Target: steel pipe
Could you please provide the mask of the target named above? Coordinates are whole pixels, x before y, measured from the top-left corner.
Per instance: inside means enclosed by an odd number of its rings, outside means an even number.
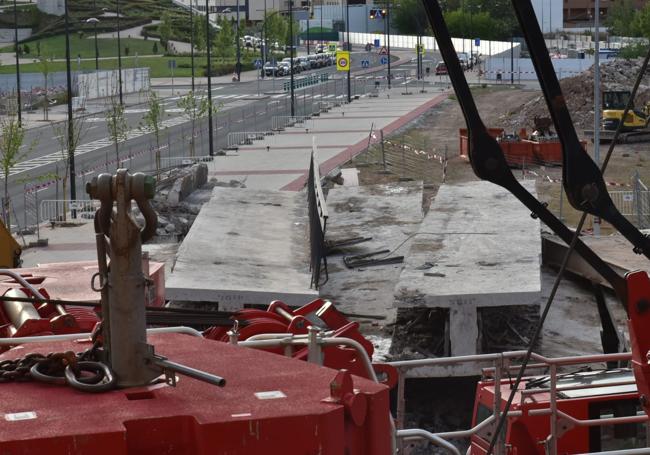
[[[398,430],[395,436],[399,439],[425,439],[437,446],[445,449],[449,452],[455,455],[460,455],[460,451],[452,444],[438,436],[425,430],[421,429],[406,429],[404,430]]]

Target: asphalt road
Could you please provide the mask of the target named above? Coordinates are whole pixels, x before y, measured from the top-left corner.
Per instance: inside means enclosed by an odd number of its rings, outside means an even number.
[[[273,116],[291,115],[291,101],[289,91],[283,91],[283,85],[291,78],[287,76],[232,84],[213,84],[212,91],[213,102],[220,107],[213,119],[215,152],[227,147],[227,133],[245,131],[267,131],[271,129]],[[55,184],[55,175],[63,175],[65,167],[56,130],[51,125],[27,130],[23,151],[29,152],[26,158],[15,167],[9,179],[9,192],[12,203],[12,225],[27,226],[36,224],[36,205],[44,200],[63,199],[62,184]],[[102,104],[89,107],[92,112],[84,117],[83,136],[75,156],[77,199],[86,199],[85,182],[101,172],[115,172],[117,161],[115,148],[109,137]],[[150,171],[155,169],[153,148],[155,144],[155,136],[142,127],[142,118],[147,109],[135,95],[127,98],[126,119],[130,129],[126,140],[119,143],[119,159],[122,166],[134,171]],[[347,83],[344,72],[337,72],[334,66],[308,71],[294,76],[296,80],[307,75],[325,73],[329,75],[329,81],[294,90],[294,116],[307,115],[318,110],[318,103],[347,99]],[[192,126],[177,104],[179,96],[171,96],[162,99],[166,112],[162,142],[163,168],[170,165],[168,158],[189,156]],[[378,54],[359,53],[370,61],[370,68],[361,68],[361,59],[353,59],[351,86],[352,96],[366,93],[375,88],[375,80],[385,85],[386,66],[380,64]],[[209,155],[207,118],[194,124],[195,155]],[[415,64],[408,62],[394,69],[395,84],[413,83],[411,78],[406,76],[406,72],[414,72]],[[155,81],[153,87],[164,97],[166,87],[155,87]],[[39,185],[37,190],[25,192],[34,185]],[[174,87],[186,89],[190,87]],[[65,126],[61,131],[65,134]]]

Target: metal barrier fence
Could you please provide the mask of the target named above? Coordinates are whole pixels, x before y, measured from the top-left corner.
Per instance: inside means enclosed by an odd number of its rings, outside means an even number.
[[[251,145],[254,141],[258,140],[262,140],[266,138],[266,136],[271,135],[272,133],[264,131],[262,132],[234,132],[228,133],[227,138],[227,148],[231,149],[236,148],[242,145]]]
[[[43,221],[48,221],[52,223],[68,222],[77,223],[89,222],[93,220],[96,211],[99,207],[99,200],[44,200],[40,202],[40,219]],[[73,220],[71,214],[73,210],[76,216]]]
[[[300,127],[313,127],[313,119],[309,116],[272,116],[272,131],[281,131],[285,129],[285,128],[297,126]]]
[[[316,289],[327,282],[328,278],[327,265],[327,251],[325,241],[325,236],[328,214],[325,197],[322,189],[319,165],[316,156],[316,147],[314,143],[312,150],[308,180],[307,190],[309,222],[310,229],[309,233],[310,247],[310,269],[312,274],[311,281],[311,285]],[[325,273],[325,280],[321,282],[321,273],[323,269]]]
[[[210,156],[203,156],[185,157],[161,157],[161,163],[163,168],[178,167],[188,166],[197,163],[206,162],[210,162],[214,161],[214,157]]]
[[[609,193],[615,205],[622,215],[630,217],[636,222],[637,227],[642,229],[650,227],[650,191],[647,186],[643,183],[637,173],[633,180],[633,190],[613,191]]]
[[[323,82],[327,82],[329,79],[329,74],[324,73],[320,74],[314,74],[304,77],[294,78],[293,85],[294,83],[294,89],[298,89],[306,87],[317,84]],[[283,82],[283,90],[288,92],[291,88],[291,81]]]

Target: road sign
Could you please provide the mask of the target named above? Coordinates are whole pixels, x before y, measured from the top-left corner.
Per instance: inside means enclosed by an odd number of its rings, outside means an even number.
[[[168,60],[168,68],[172,69],[176,68],[176,60]]]
[[[379,48],[380,46],[380,39],[374,39],[374,46],[375,48]]]
[[[420,55],[425,55],[425,49],[423,45],[421,44],[417,45],[416,45],[415,49],[417,54]]]
[[[349,71],[350,65],[350,52],[346,51],[338,51],[336,52],[336,56],[337,70],[340,71]]]
[[[261,69],[263,67],[263,63],[261,59],[256,59],[254,64],[256,69]]]
[[[480,38],[476,38],[475,41],[475,46],[478,47],[480,46]]]
[[[380,55],[387,55],[388,53],[388,51],[386,47],[385,46],[381,48],[379,52]]]
[[[337,44],[335,43],[329,43],[328,46],[328,51],[331,52],[336,52],[337,50]]]
[[[362,60],[361,63],[362,68],[369,68],[370,66],[370,61],[368,60]]]
[[[382,56],[380,59],[380,64],[384,65],[388,64],[388,62],[389,60],[387,56]]]

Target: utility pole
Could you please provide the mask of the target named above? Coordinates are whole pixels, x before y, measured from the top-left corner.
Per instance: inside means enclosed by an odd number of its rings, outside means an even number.
[[[349,12],[349,0],[346,0],[346,31],[347,37],[346,35],[347,49],[349,56],[351,53],[350,35]],[[348,59],[347,72],[347,99],[349,104],[351,101],[351,69],[350,71],[351,63],[351,55]]]
[[[594,7],[595,50],[594,59],[594,159],[597,165],[600,166],[600,134],[601,112],[600,99],[601,95],[600,90],[599,41],[599,32],[600,4],[600,0],[595,0]],[[593,224],[593,230],[594,236],[600,236],[600,217],[594,217]]]
[[[194,32],[193,9],[193,5],[192,0],[190,0],[189,9],[190,7],[190,34],[191,56],[191,85],[192,93],[196,92],[195,91],[195,79],[194,46]]]
[[[289,4],[289,24],[290,46],[290,85],[291,109],[290,113],[293,118],[295,115],[295,104],[294,81],[294,46],[293,23],[293,0],[288,0]]]
[[[123,105],[123,101],[122,78],[122,71],[121,52],[120,29],[120,0],[117,0],[116,4],[117,8],[117,35],[118,57],[118,75],[119,93],[119,97],[120,105]]]
[[[240,11],[239,0],[237,0],[236,5],[237,10],[236,13],[236,24],[237,22],[236,31],[236,42],[237,56],[236,69],[237,81],[240,82],[241,68],[241,53],[240,30]]]
[[[209,0],[205,0],[206,18],[207,62],[207,86],[208,108],[208,126],[209,148],[209,155],[214,157],[214,146],[212,112],[212,102],[211,79],[211,46],[212,42],[211,33],[211,27],[209,19]]]
[[[15,49],[16,71],[16,76],[17,88],[16,92],[17,96],[17,104],[18,124],[22,127],[22,117],[21,88],[20,75],[19,56],[18,37],[17,8],[17,4],[16,0],[14,0],[14,20],[15,42]]]
[[[267,61],[266,54],[267,50],[267,0],[264,0],[264,22],[262,30],[262,37],[260,49],[262,62],[261,77],[263,80],[265,77],[265,73],[264,66]]]
[[[74,149],[74,129],[72,103],[72,85],[71,74],[70,53],[69,30],[69,24],[68,1],[64,0],[64,10],[65,40],[66,72],[67,94],[67,136],[68,154],[69,166],[70,188],[70,201],[76,200],[75,164]],[[76,210],[72,210],[71,215],[73,219],[76,218]]]
[[[391,57],[390,36],[390,0],[387,0],[386,20],[387,34],[387,58],[388,56],[387,68],[388,88],[391,89],[391,60],[390,55]]]

